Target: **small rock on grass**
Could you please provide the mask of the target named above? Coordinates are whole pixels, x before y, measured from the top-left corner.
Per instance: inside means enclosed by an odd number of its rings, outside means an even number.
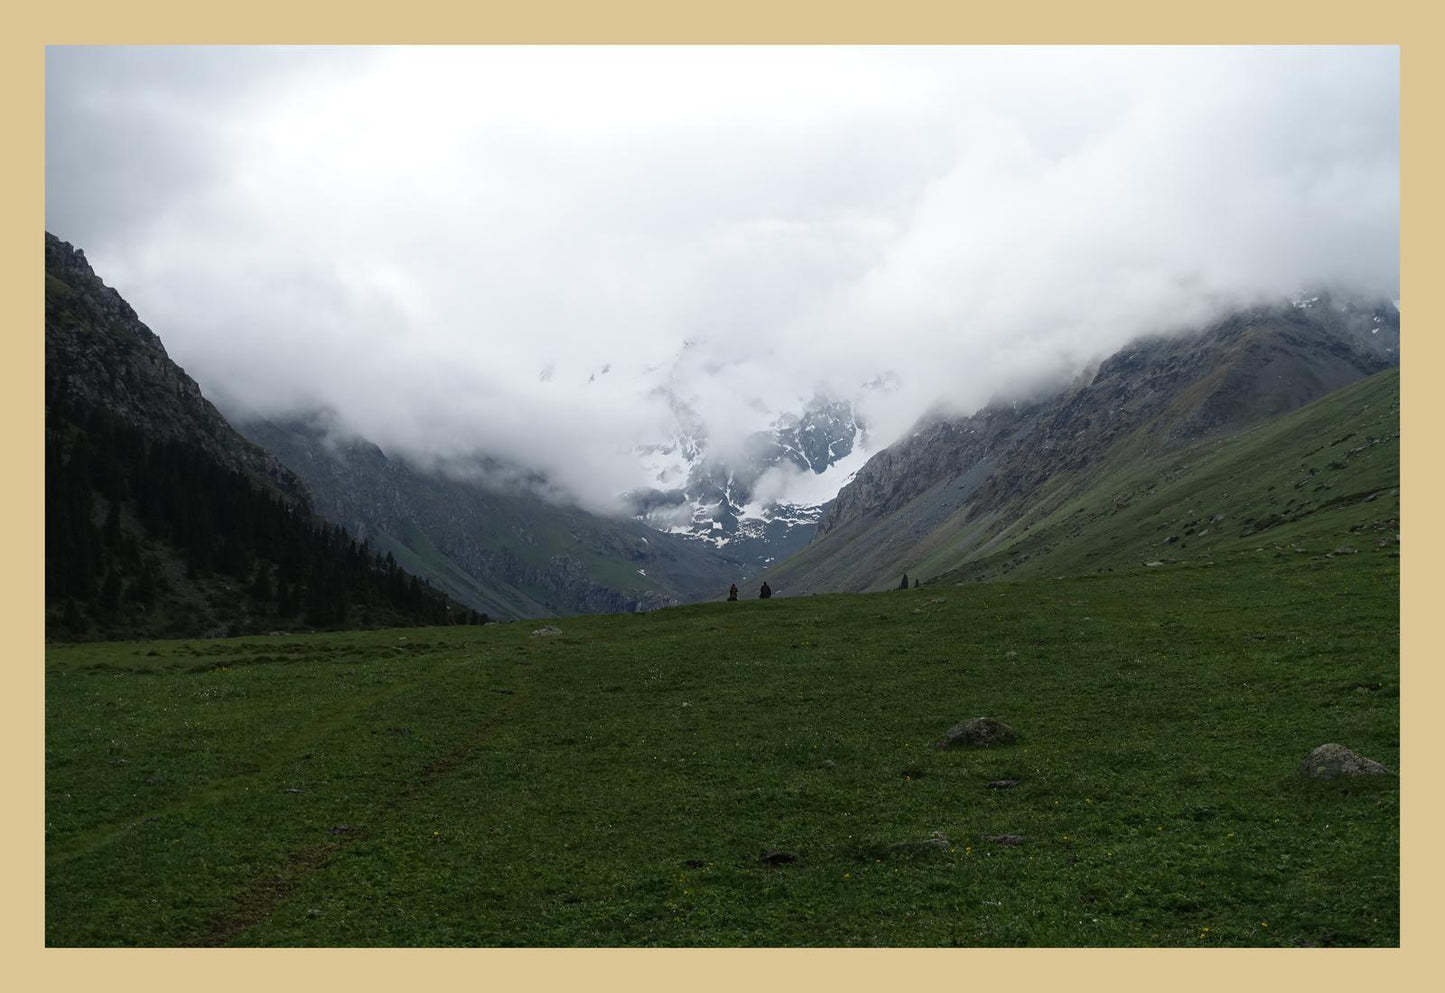
[[[980,717],[964,721],[951,727],[939,741],[935,742],[935,748],[974,747],[984,747],[1011,744],[1017,740],[1017,734],[1013,728],[992,718]]]
[[[1392,774],[1390,770],[1378,762],[1361,756],[1342,745],[1334,743],[1327,743],[1315,748],[1298,768],[1299,773],[1308,779],[1319,780],[1331,780],[1342,776],[1349,777],[1368,775]]]
[[[947,836],[941,831],[935,831],[926,839],[899,843],[889,846],[891,851],[903,853],[919,853],[933,851],[946,851],[951,847],[951,843]]]
[[[561,629],[552,625],[547,625],[536,630],[531,631],[531,637],[558,635],[562,633]]]

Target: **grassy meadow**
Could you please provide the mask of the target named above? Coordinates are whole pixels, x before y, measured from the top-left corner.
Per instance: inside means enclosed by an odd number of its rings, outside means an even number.
[[[1311,547],[1240,549],[1203,564],[1125,569],[1080,578],[948,584],[897,592],[703,604],[643,614],[553,620],[560,634],[532,635],[541,623],[52,647],[46,658],[46,936],[48,945],[589,945],[1391,946],[1399,943],[1399,784],[1394,775],[1327,784],[1303,781],[1295,768],[1314,746],[1334,741],[1399,768],[1398,545],[1336,556],[1324,538]],[[940,750],[932,746],[954,722],[985,714],[1013,725],[1022,740],[1007,748]]]

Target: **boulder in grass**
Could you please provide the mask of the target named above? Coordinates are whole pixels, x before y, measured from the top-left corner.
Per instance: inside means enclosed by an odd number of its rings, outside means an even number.
[[[1017,741],[1017,734],[1010,726],[994,719],[985,717],[978,717],[958,723],[948,730],[943,738],[934,743],[936,748],[975,747],[986,747],[1011,744]]]
[[[1369,775],[1392,774],[1390,770],[1378,762],[1361,756],[1340,744],[1329,743],[1316,747],[1299,767],[1299,773],[1309,779],[1322,780]]]
[[[537,637],[558,635],[562,634],[561,629],[552,625],[548,625],[541,628],[533,630],[530,637]]]

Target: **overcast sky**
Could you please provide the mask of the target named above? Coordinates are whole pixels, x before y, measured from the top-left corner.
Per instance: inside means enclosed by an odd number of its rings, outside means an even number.
[[[644,481],[632,450],[670,436],[676,396],[698,413],[721,450],[816,393],[859,402],[877,450],[939,404],[968,413],[995,395],[1075,372],[1139,334],[1197,324],[1224,308],[1323,285],[1384,298],[1398,298],[1399,51],[1393,48],[482,48],[50,48],[47,58],[47,229],[82,249],[225,413],[273,415],[324,406],[387,450],[419,457],[483,453],[539,470],[593,509]],[[861,388],[884,375],[889,389]]]

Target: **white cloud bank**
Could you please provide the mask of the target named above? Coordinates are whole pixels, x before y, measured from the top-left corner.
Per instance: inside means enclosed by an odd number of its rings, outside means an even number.
[[[537,470],[595,510],[644,480],[633,448],[663,439],[674,415],[663,387],[688,400],[723,448],[815,391],[861,400],[874,448],[893,440],[937,403],[968,412],[998,392],[1079,368],[1138,334],[1193,324],[1226,307],[1320,285],[1398,298],[1398,52],[1395,48],[1097,49],[679,48],[253,49],[50,49],[47,60],[47,228],[79,246],[224,410],[273,414],[322,405],[386,449],[449,459],[481,452]],[[858,392],[881,372],[896,375],[896,390]]]

